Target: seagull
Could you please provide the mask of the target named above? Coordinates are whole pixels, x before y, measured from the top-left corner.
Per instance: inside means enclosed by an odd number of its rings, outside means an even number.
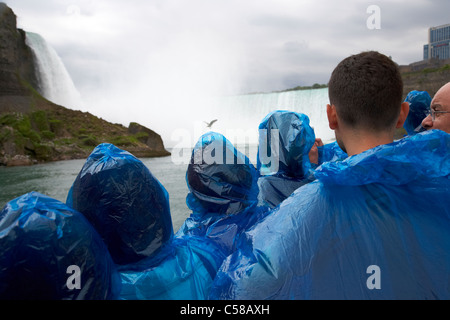
[[[214,123],[218,121],[217,119],[215,120],[214,120],[208,123],[209,122],[203,122],[208,126],[206,127],[211,128]]]

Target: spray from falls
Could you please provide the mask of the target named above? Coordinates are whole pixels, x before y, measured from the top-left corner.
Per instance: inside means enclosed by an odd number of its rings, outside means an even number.
[[[171,140],[175,145],[172,150],[172,158],[175,163],[185,164],[189,162],[190,151],[182,152],[184,148],[192,148],[200,137],[208,131],[214,131],[222,134],[252,161],[256,160],[255,147],[258,143],[260,122],[272,111],[279,110],[293,111],[307,115],[317,138],[321,138],[324,143],[335,141],[335,134],[329,127],[325,106],[329,103],[328,90],[324,89],[303,90],[274,93],[248,94],[231,96],[211,97],[206,107],[196,113],[197,117],[201,116],[203,121],[195,121],[191,128],[187,122],[184,128],[173,129]],[[219,119],[210,128],[204,123],[214,119]],[[247,151],[247,146],[253,146]]]
[[[310,120],[310,124],[314,129],[316,137],[321,138],[325,143],[335,140],[334,132],[329,128],[326,111],[326,105],[329,103],[328,92],[326,88],[325,89],[303,90],[272,93],[250,94],[230,96],[214,97],[209,100],[206,108],[200,111],[205,120],[209,121],[213,119],[219,119],[211,129],[227,136],[234,144],[256,144],[258,141],[258,127],[262,120],[271,112],[277,110],[284,110],[302,113],[308,116]],[[208,129],[203,122],[198,122],[194,131],[194,141],[190,140],[191,144],[196,142],[196,139]],[[187,133],[175,133],[175,142],[179,136],[187,137]]]
[[[253,129],[256,133],[261,122],[270,112],[277,110],[282,110],[293,111],[307,115],[309,117],[311,126],[314,128],[316,136],[322,138],[323,141],[329,141],[334,139],[334,133],[328,126],[326,111],[326,106],[329,102],[327,89],[315,89],[313,90],[301,90],[276,93],[271,93],[253,94],[224,97],[219,100],[215,111],[218,113],[217,117],[222,119],[223,123],[227,123],[227,128],[244,129]]]
[[[81,108],[83,105],[81,97],[72,80],[62,61],[54,49],[47,43],[43,37],[36,33],[26,32],[26,43],[31,49],[35,58],[37,75],[39,86],[38,90],[41,95],[48,100],[56,104],[69,108]]]

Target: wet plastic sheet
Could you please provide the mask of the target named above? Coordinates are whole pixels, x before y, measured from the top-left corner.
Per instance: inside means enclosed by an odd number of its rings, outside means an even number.
[[[242,232],[259,220],[265,214],[266,208],[257,208],[258,185],[257,187],[258,172],[245,155],[240,152],[221,134],[210,132],[200,138],[193,151],[186,175],[186,181],[190,192],[187,197],[187,205],[192,210],[192,214],[185,222],[176,235],[181,236],[185,235],[203,237],[212,241],[221,248],[224,254],[229,254],[234,250],[236,241]]]
[[[95,149],[78,176],[69,194],[68,201],[85,214],[93,223],[103,237],[118,264],[122,286],[119,300],[134,300],[185,299],[189,300],[206,299],[210,286],[225,256],[217,246],[206,238],[198,239],[194,237],[174,238],[169,205],[169,197],[165,189],[142,162],[129,153],[109,144],[102,144]]]
[[[131,154],[118,148],[111,144],[101,144],[92,152],[75,181],[68,195],[67,204],[85,215],[102,237],[107,245],[115,264],[124,265],[136,262],[144,258],[156,255],[159,249],[171,240],[173,230],[167,191],[142,162]]]
[[[214,282],[210,295],[211,299],[449,299],[450,241],[450,135],[438,130],[434,130],[408,137],[388,145],[380,146],[342,161],[326,163],[315,171],[317,180],[300,188],[261,222],[244,235],[237,251],[226,259]]]
[[[319,165],[320,165],[326,162],[340,161],[346,159],[348,156],[339,146],[337,142],[333,142],[333,143],[326,144],[323,146],[318,147],[319,155]]]
[[[405,129],[409,135],[413,135],[417,133],[426,130],[420,126],[422,122],[427,116],[428,111],[429,112],[432,99],[429,94],[425,91],[415,91],[410,92],[406,97],[405,102],[409,102],[410,106],[408,116],[404,124]]]
[[[259,129],[260,131],[257,168],[262,175],[284,175],[290,177],[302,179],[310,174],[311,165],[308,155],[315,141],[315,134],[313,129],[311,128],[309,119],[306,115],[290,111],[278,110],[267,115],[260,124]],[[277,166],[265,159],[270,154],[277,155],[272,159],[279,161]],[[278,142],[273,141],[277,138]]]
[[[277,110],[267,115],[261,123],[259,127],[260,133],[257,163],[257,167],[261,176],[258,183],[260,189],[259,198],[260,204],[266,205],[272,208],[276,207],[280,203],[289,196],[298,188],[314,180],[312,172],[314,166],[310,163],[309,154],[315,140],[314,130],[310,126],[310,122],[308,116],[298,113],[289,111]]]
[[[145,259],[134,266],[121,270],[122,288],[120,299],[127,300],[203,300],[208,298],[210,287],[219,268],[225,257],[214,243],[203,237],[199,238],[194,236],[175,238],[172,242],[170,246],[166,246],[158,255],[158,262],[148,261]]]
[[[258,177],[258,173],[247,157],[236,149],[223,135],[213,132],[209,132],[201,137],[194,148],[190,163],[187,170],[186,179],[190,192],[187,198],[187,203],[191,210],[201,213],[235,214],[255,205],[258,191],[256,182]]]
[[[33,191],[9,202],[0,213],[0,299],[25,300],[70,300],[74,299],[87,300],[112,299],[117,298],[120,291],[120,279],[107,249],[100,237],[83,215],[61,202]]]

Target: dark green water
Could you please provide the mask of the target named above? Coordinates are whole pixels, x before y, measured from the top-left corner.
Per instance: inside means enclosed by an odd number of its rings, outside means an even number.
[[[7,202],[25,194],[34,191],[38,192],[65,203],[70,189],[77,176],[81,170],[86,160],[75,160],[55,162],[27,167],[0,167],[0,209],[2,209]],[[176,232],[191,213],[186,204],[186,197],[188,193],[188,189],[185,178],[187,165],[190,159],[191,149],[183,149],[180,157],[172,156],[160,158],[146,158],[140,159],[168,191],[174,231]],[[242,146],[238,148],[249,157],[252,162],[256,161],[257,146]]]
[[[69,191],[78,174],[84,165],[85,160],[70,160],[26,167],[0,167],[0,208],[3,208],[6,203],[20,196],[33,191],[39,192],[58,200],[65,202]],[[150,158],[141,160],[149,169],[152,173],[164,186],[168,192],[174,229],[176,232],[190,214],[190,211],[186,205],[185,201],[188,190],[185,179],[187,165],[179,164],[174,164],[170,156],[162,158]]]

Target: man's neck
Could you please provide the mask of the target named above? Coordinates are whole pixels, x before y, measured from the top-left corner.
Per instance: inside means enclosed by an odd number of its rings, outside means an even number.
[[[347,153],[350,156],[358,154],[381,145],[392,143],[394,141],[393,134],[384,133],[380,134],[375,134],[371,132],[361,131],[355,131],[350,132],[346,134],[344,139],[343,139]]]

